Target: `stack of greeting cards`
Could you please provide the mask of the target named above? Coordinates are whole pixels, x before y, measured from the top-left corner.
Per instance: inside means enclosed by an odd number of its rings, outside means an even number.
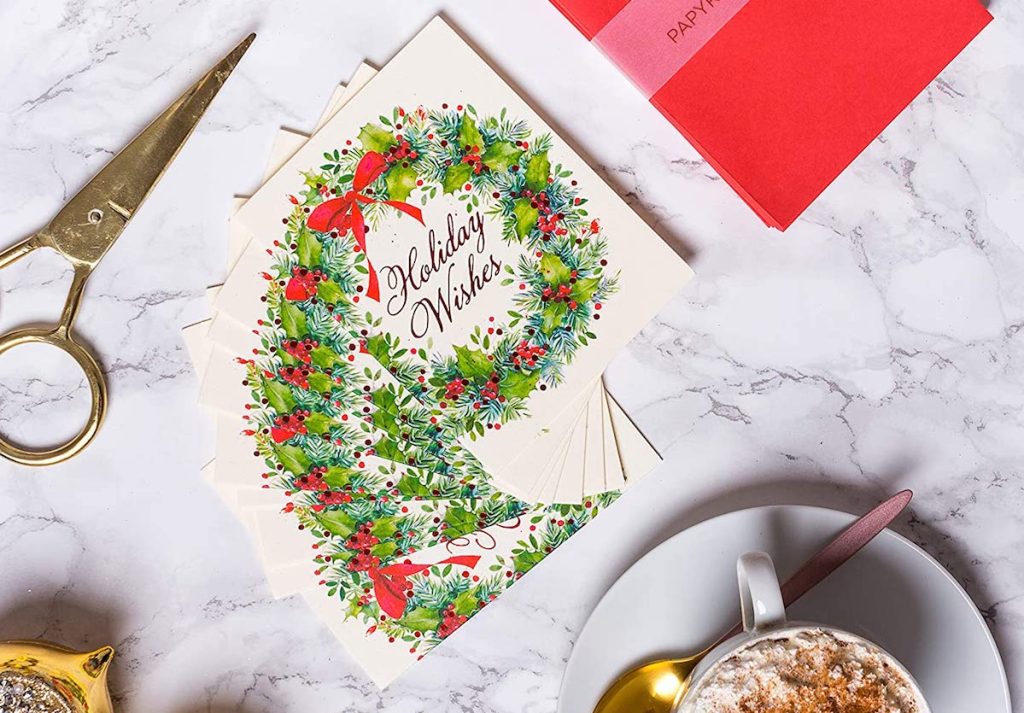
[[[212,318],[185,330],[201,382],[200,402],[217,413],[217,458],[205,468],[209,481],[255,537],[275,596],[301,594],[379,685],[385,685],[465,623],[654,467],[659,457],[603,388],[601,374],[608,362],[691,276],[691,271],[551,129],[442,20],[434,20],[378,74],[365,66],[336,94],[313,137],[281,131],[265,184],[231,217],[229,274],[223,286],[211,289]]]

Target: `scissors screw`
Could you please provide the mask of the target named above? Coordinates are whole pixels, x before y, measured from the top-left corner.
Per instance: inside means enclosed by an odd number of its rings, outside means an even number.
[[[87,218],[90,223],[95,224],[100,223],[104,215],[102,211],[98,209],[93,209],[89,211]]]

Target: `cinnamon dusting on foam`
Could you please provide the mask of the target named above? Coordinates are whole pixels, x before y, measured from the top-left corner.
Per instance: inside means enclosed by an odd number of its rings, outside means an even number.
[[[701,680],[679,713],[927,713],[927,707],[915,685],[885,652],[862,641],[815,629],[756,641],[715,664]]]

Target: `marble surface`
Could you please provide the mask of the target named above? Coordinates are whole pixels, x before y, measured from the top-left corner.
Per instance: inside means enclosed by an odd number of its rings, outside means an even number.
[[[38,473],[0,463],[0,638],[45,637],[83,648],[110,642],[120,650],[111,680],[118,711],[461,711],[513,713],[551,710],[574,639],[603,590],[643,552],[691,522],[742,506],[796,501],[858,511],[897,488],[912,487],[918,497],[897,528],[939,559],[971,593],[1000,644],[1015,696],[1024,696],[1024,131],[1024,9],[1010,0],[992,0],[996,22],[885,132],[785,236],[766,229],[631,86],[542,0],[513,4],[470,2],[285,3],[268,0],[51,0],[0,3],[0,245],[41,226],[69,195],[188,83],[248,31],[259,30],[259,40],[194,137],[90,283],[78,328],[102,357],[111,384],[110,418],[95,444],[76,461]],[[610,387],[666,456],[664,466],[391,688],[379,694],[299,600],[272,600],[246,534],[200,478],[199,468],[212,455],[211,423],[195,403],[197,384],[178,330],[205,315],[203,288],[222,278],[230,195],[253,188],[276,127],[310,128],[330,92],[364,57],[380,64],[438,10],[444,11],[692,263],[699,275],[609,368]],[[46,351],[0,359],[0,422],[7,433],[36,444],[66,433],[85,415],[81,377]],[[0,328],[57,314],[70,274],[44,254],[0,273]]]

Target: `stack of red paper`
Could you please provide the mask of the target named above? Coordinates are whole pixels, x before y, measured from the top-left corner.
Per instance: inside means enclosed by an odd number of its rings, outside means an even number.
[[[977,0],[876,0],[870,3],[826,0],[551,0],[585,36],[606,52],[766,223],[783,231],[993,18]]]

